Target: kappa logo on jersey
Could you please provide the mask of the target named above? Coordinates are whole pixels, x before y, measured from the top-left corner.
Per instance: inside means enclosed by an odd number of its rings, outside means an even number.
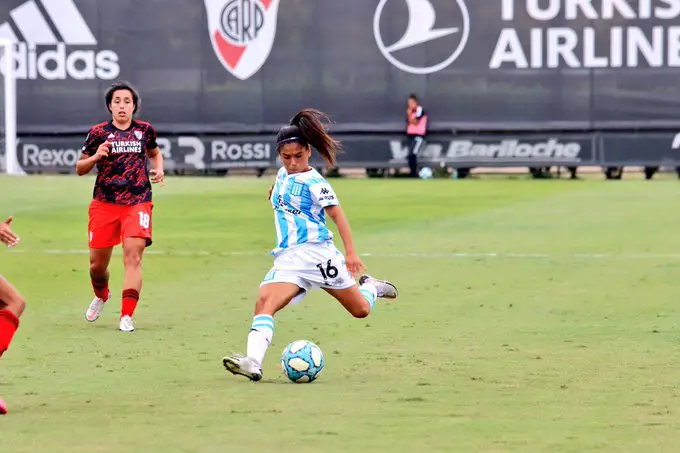
[[[468,10],[463,0],[380,0],[374,16],[373,26],[375,39],[379,49],[385,58],[396,67],[403,71],[415,74],[427,74],[437,72],[447,67],[456,60],[465,48],[469,36],[470,22]],[[447,27],[436,26],[438,19],[435,6],[443,2],[456,4],[458,12],[452,17],[440,17],[440,22],[447,23]],[[395,29],[395,17],[403,17],[405,12],[407,18],[402,37],[390,36],[390,32]],[[423,55],[427,57],[424,64]]]
[[[275,38],[279,0],[205,0],[208,22],[208,29],[213,48],[222,65],[233,75],[242,80],[248,79],[258,71],[268,58]]]
[[[39,0],[46,14],[41,12],[35,0],[29,0],[10,11],[8,20],[0,25],[0,38],[16,43],[15,62],[15,79],[33,79],[62,80],[70,78],[79,80],[92,79],[102,79],[109,80],[118,77],[120,70],[117,54],[111,50],[93,50],[97,44],[96,39],[72,0]],[[15,34],[15,29],[20,35]]]

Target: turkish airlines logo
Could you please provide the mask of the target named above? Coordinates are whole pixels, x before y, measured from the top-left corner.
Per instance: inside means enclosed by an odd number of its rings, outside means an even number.
[[[242,80],[248,79],[258,71],[268,58],[275,38],[279,0],[204,0],[207,12],[209,34],[215,53],[222,64],[231,74]]]
[[[438,17],[433,2],[440,2],[444,0],[380,0],[374,16],[374,34],[378,47],[385,58],[396,67],[403,71],[415,74],[430,74],[446,68],[458,58],[464,49],[469,36],[469,13],[463,0],[448,0],[441,5],[446,6],[446,17]],[[401,37],[395,40],[389,33],[398,27],[398,17],[407,17],[405,29]],[[438,19],[449,26],[438,26]],[[454,13],[448,14],[453,7]]]
[[[130,140],[123,140],[117,141],[109,142],[111,146],[111,153],[115,154],[142,153],[142,145],[140,141]]]

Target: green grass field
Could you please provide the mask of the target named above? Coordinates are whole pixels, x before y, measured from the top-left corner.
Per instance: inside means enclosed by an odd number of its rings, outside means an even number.
[[[0,271],[22,291],[29,303],[13,345],[0,362],[0,395],[8,402],[10,414],[0,419],[0,453],[206,453],[232,451],[293,453],[321,452],[676,452],[680,443],[680,390],[678,312],[680,270],[678,180],[631,181],[419,180],[333,180],[351,222],[356,243],[371,274],[392,279],[401,291],[399,301],[378,304],[369,318],[355,321],[328,295],[317,292],[277,315],[276,334],[264,367],[265,379],[257,385],[226,374],[220,362],[224,354],[243,351],[259,282],[272,264],[268,253],[274,242],[273,217],[265,196],[272,177],[211,179],[173,178],[155,192],[154,243],[144,261],[145,281],[133,335],[117,331],[122,266],[119,251],[112,267],[112,289],[116,297],[97,323],[87,324],[83,314],[91,299],[86,248],[87,210],[93,179],[70,177],[0,178],[1,215],[15,215],[14,229],[23,239],[16,251],[0,251]],[[316,341],[324,352],[327,366],[317,383],[305,385],[290,384],[279,371],[278,358],[285,345],[298,338]]]

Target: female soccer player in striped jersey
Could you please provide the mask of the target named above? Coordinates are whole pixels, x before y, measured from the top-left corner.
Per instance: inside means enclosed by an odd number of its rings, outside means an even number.
[[[304,109],[279,131],[277,138],[278,153],[283,165],[270,192],[270,198],[274,211],[277,245],[272,254],[275,258],[273,266],[262,281],[255,307],[255,314],[247,340],[247,354],[224,357],[223,364],[228,371],[258,382],[262,377],[262,363],[274,333],[274,315],[292,301],[299,302],[309,290],[321,288],[337,299],[352,316],[362,319],[370,314],[377,297],[395,299],[398,294],[397,288],[389,282],[362,275],[357,286],[354,276],[362,273],[366,268],[355,251],[348,221],[330,184],[314,169],[309,166],[312,146],[332,166],[335,162],[335,156],[340,144],[329,135],[324,126],[327,116],[318,110]],[[326,214],[336,225],[345,249],[345,256],[334,246],[332,233],[326,226]]]

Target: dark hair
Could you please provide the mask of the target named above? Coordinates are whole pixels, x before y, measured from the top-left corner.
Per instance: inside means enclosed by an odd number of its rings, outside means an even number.
[[[418,102],[418,98],[416,94],[410,94],[409,97],[409,99],[413,99],[414,101]]]
[[[310,145],[316,149],[323,159],[331,165],[335,164],[336,155],[340,150],[341,144],[330,136],[324,123],[330,122],[329,117],[324,113],[318,110],[312,109],[303,109],[294,116],[288,125],[281,128],[277,136],[277,151],[279,151],[283,145],[290,143],[298,143],[304,146]]]
[[[110,86],[105,95],[107,109],[111,112],[110,105],[112,101],[114,93],[119,90],[128,90],[132,95],[133,103],[135,104],[135,108],[133,114],[137,112],[141,101],[138,91],[128,82],[124,81],[118,81]]]

